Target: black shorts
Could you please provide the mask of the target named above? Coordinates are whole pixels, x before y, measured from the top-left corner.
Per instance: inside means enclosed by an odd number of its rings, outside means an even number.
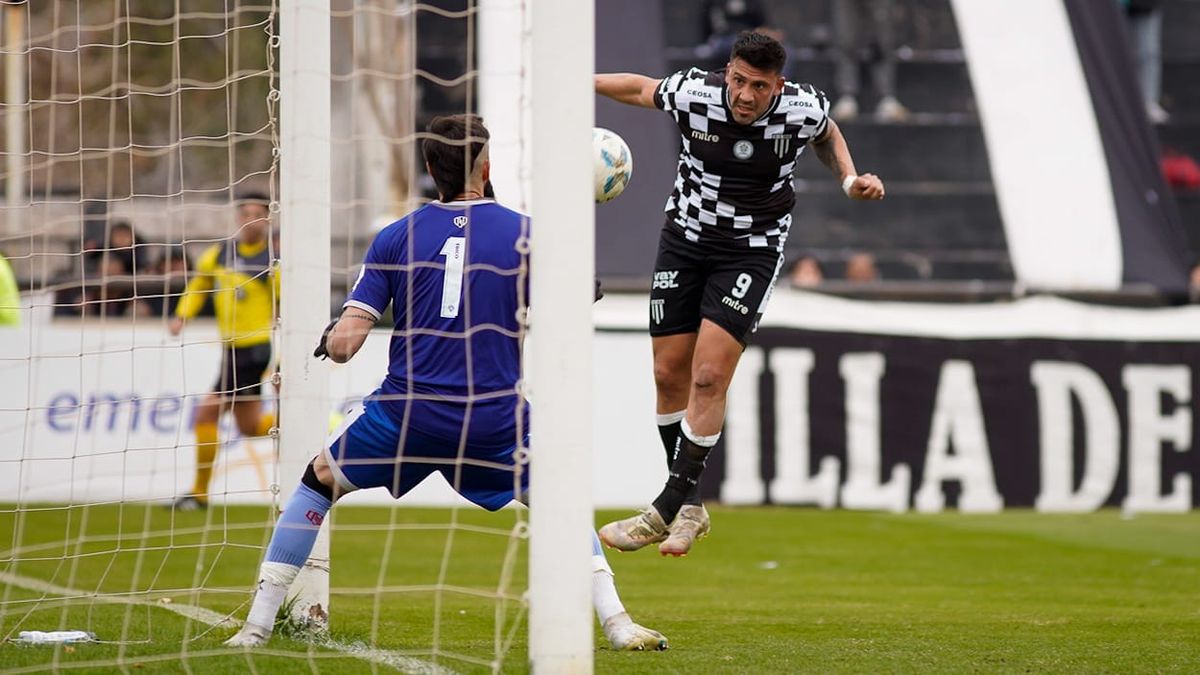
[[[260,394],[259,389],[264,375],[271,364],[272,352],[272,345],[269,342],[245,347],[233,347],[227,346],[223,348],[220,374],[212,390],[226,399],[248,397],[256,397]]]
[[[710,243],[691,242],[679,235],[668,225],[661,234],[650,295],[650,334],[657,337],[698,331],[702,319],[708,319],[725,330],[743,345],[755,330],[769,299],[783,260],[782,254],[772,249],[733,248]]]

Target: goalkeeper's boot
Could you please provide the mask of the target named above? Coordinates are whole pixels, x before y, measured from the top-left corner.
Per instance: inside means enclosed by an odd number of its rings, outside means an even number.
[[[207,501],[201,499],[194,495],[186,495],[175,499],[171,506],[175,511],[198,511],[206,509],[207,505]]]
[[[635,551],[647,545],[663,541],[668,535],[668,527],[656,509],[652,505],[636,516],[608,523],[599,530],[598,536],[607,546],[622,551]]]
[[[695,542],[709,533],[710,529],[710,520],[708,512],[703,505],[695,505],[687,504],[682,506],[676,518],[669,527],[669,536],[659,546],[660,553],[665,556],[686,556]]]
[[[667,638],[658,632],[640,625],[633,622],[628,613],[623,612],[610,618],[604,622],[603,629],[605,635],[614,650],[629,651],[666,650],[669,646]]]
[[[249,623],[245,623],[239,632],[224,642],[224,646],[244,648],[261,646],[266,644],[272,635],[272,629],[259,626]]]

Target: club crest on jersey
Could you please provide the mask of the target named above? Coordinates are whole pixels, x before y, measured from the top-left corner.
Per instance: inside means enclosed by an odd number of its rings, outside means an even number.
[[[754,152],[754,146],[750,141],[742,140],[734,144],[733,149],[733,153],[736,158],[742,160],[746,160],[753,156]]]
[[[454,225],[461,229],[467,225],[469,221],[468,217],[465,215],[460,215],[453,218]]]
[[[786,157],[790,148],[791,136],[785,133],[783,133],[774,135],[767,137],[774,142],[774,152],[782,159]]]

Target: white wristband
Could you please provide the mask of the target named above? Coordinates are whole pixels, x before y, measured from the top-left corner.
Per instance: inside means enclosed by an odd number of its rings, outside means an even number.
[[[856,180],[857,180],[858,176],[853,174],[847,176],[842,182],[842,188],[844,193],[849,197],[851,188]]]

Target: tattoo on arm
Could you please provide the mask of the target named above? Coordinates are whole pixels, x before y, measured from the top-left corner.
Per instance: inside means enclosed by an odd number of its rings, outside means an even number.
[[[347,311],[343,316],[343,318],[352,318],[365,320],[375,324],[379,320],[371,315],[364,312],[359,312]]]
[[[814,144],[814,150],[821,163],[831,170],[835,177],[840,178],[843,174],[844,167],[837,154],[833,138],[827,138],[825,141]]]

